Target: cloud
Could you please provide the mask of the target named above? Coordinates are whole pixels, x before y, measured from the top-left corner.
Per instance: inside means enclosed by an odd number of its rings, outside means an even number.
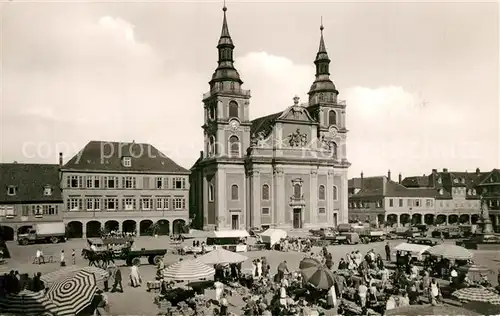
[[[58,151],[63,150],[67,159],[90,140],[108,140],[150,142],[183,166],[190,167],[203,148],[203,114],[202,93],[207,91],[211,72],[180,72],[179,60],[170,61],[168,53],[139,39],[132,24],[123,18],[114,16],[67,16],[27,25],[25,19],[10,19],[4,22],[4,41],[10,39],[3,61],[3,92],[0,158],[4,161],[57,162]],[[474,108],[457,108],[452,105],[435,102],[431,99],[426,103],[416,94],[396,84],[392,86],[339,88],[341,98],[347,100],[348,130],[348,157],[353,164],[351,177],[363,170],[367,176],[379,174],[390,168],[393,172],[416,173],[428,172],[431,168],[473,169],[477,166],[493,166],[498,158],[498,141],[487,127],[494,119],[486,113],[475,113]],[[314,64],[297,64],[283,56],[276,56],[267,52],[255,52],[239,55],[236,47],[236,67],[245,83],[243,88],[252,90],[250,109],[252,118],[280,111],[291,105],[296,94],[303,102],[307,102],[307,92],[314,79]],[[338,86],[343,78],[332,78]],[[27,155],[26,145],[31,146]]]

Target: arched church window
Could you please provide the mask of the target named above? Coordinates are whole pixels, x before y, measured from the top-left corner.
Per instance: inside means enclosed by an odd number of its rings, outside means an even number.
[[[240,142],[238,137],[234,135],[232,135],[229,139],[229,156],[232,157],[239,157],[240,155]]]
[[[319,193],[318,191],[319,199],[320,200],[325,200],[326,198],[325,186],[324,185],[320,185],[319,188]]]
[[[239,116],[239,108],[238,104],[234,101],[230,101],[229,104],[229,118],[238,118]]]
[[[231,200],[239,200],[239,189],[237,185],[233,184],[231,187]]]
[[[211,182],[209,185],[209,195],[208,193],[209,197],[207,198],[209,198],[209,202],[213,202],[214,200],[214,186]]]
[[[235,89],[235,84],[236,83],[232,82],[231,81],[230,86],[231,91],[234,91]]]
[[[336,111],[334,110],[330,110],[328,116],[328,121],[330,126],[333,125],[337,125],[337,120]]]
[[[337,186],[334,186],[333,189],[333,200],[336,201],[338,200],[338,190]]]
[[[297,182],[294,186],[294,196],[295,198],[300,199],[302,195],[301,189],[302,189],[300,184],[298,183]]]
[[[269,200],[270,198],[270,189],[269,185],[265,184],[262,187],[262,200]]]
[[[215,148],[215,138],[214,136],[210,136],[209,141],[209,154],[212,155],[216,153]]]

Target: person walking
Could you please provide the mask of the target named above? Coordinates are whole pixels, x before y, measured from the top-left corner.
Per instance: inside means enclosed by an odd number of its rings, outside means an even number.
[[[390,246],[388,241],[385,246],[386,261],[392,262],[391,261],[391,251]]]
[[[61,250],[60,257],[60,266],[62,267],[66,266],[65,257],[65,255],[64,250]]]
[[[123,293],[122,278],[122,274],[120,269],[118,268],[116,268],[114,275],[114,280],[113,287],[111,292],[115,292],[117,291],[121,293]],[[119,291],[118,289],[119,286]]]
[[[72,249],[72,264],[75,265],[76,263],[76,256],[75,249]]]

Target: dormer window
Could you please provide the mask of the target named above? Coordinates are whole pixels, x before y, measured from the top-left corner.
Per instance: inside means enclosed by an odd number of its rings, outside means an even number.
[[[462,184],[465,184],[466,180],[465,182],[465,178],[462,178],[461,181]]]
[[[444,194],[444,190],[442,189],[440,189],[439,192],[440,195],[443,195]]]
[[[468,191],[468,195],[472,195],[472,191],[470,188]]]
[[[477,194],[475,189],[472,190],[472,195],[476,195]]]
[[[459,182],[458,179],[455,178],[454,181],[455,185],[456,184]]]
[[[43,193],[45,197],[46,196],[51,196],[52,194],[52,188],[49,186],[45,186],[44,189]]]
[[[131,167],[132,162],[131,161],[131,157],[123,157],[122,159],[122,163],[124,167]]]
[[[7,191],[7,195],[11,196],[15,196],[17,192],[17,188],[14,186],[8,186]]]
[[[439,177],[438,176],[437,181],[440,185],[442,183],[442,179]]]

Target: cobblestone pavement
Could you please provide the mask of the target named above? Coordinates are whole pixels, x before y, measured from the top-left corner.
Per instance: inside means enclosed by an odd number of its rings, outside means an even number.
[[[46,273],[57,270],[59,266],[59,255],[61,250],[65,250],[67,263],[71,264],[71,250],[75,249],[77,260],[76,264],[83,266],[88,265],[80,255],[82,248],[86,247],[86,239],[74,239],[65,243],[57,244],[48,244],[20,246],[13,242],[7,243],[13,259],[9,259],[6,265],[0,266],[1,271],[8,270],[17,270],[21,273],[27,273],[32,274],[38,272]],[[147,261],[143,259],[143,265],[139,268],[143,279],[143,286],[138,288],[132,288],[125,284],[125,280],[128,280],[129,269],[124,262],[117,262],[124,276],[125,293],[109,293],[111,315],[156,315],[158,309],[153,303],[154,294],[146,292],[145,281],[154,280],[155,270],[153,266],[147,264]],[[286,260],[290,270],[297,269],[300,261],[306,254],[294,252],[259,251],[245,253],[250,258],[266,256],[274,274],[278,265],[281,261]],[[384,254],[384,243],[365,244],[353,246],[345,245],[330,246],[329,249],[336,263],[348,253],[354,250],[359,250],[364,253],[373,248],[376,253]],[[474,261],[478,264],[486,265],[494,271],[489,278],[495,285],[497,279],[496,274],[500,266],[500,252],[490,251],[475,251]],[[135,242],[136,248],[157,249],[161,248],[174,249],[175,245],[171,244],[168,237],[138,237]],[[55,262],[39,265],[31,264],[37,249],[42,249],[45,255],[53,255]],[[234,305],[229,309],[238,314],[244,302],[239,297],[231,297],[230,303]],[[167,264],[177,262],[179,258],[178,254],[173,254],[169,251],[164,259]],[[251,259],[243,263],[243,270],[251,271]],[[391,247],[404,241],[391,241]],[[185,240],[184,245],[192,244],[192,240]],[[318,252],[320,248],[315,248],[313,252]],[[191,256],[183,256],[188,259]]]

